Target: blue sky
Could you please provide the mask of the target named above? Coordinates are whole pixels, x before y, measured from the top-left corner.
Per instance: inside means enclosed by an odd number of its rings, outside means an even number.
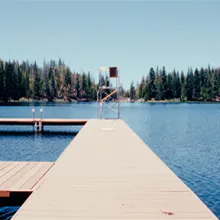
[[[121,81],[124,87],[128,87],[133,79],[135,83],[148,73],[150,67],[165,66],[168,71],[172,71],[174,69],[187,71],[188,67],[214,66],[220,66],[220,1],[115,1],[49,1],[37,0],[21,1],[0,0],[0,58],[4,60],[10,59],[36,61],[41,65],[44,59],[48,60],[53,59],[57,60],[60,56],[72,70],[79,71],[90,71],[96,79],[98,77],[98,66],[118,66],[120,70]]]

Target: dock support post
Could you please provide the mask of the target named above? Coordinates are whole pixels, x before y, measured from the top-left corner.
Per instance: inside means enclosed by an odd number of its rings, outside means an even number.
[[[38,123],[39,122],[35,121],[34,126],[34,130],[35,132],[37,128],[38,131]]]
[[[43,132],[43,125],[42,121],[38,121],[37,124],[37,132]]]
[[[38,132],[43,131],[43,125],[42,121],[35,121],[33,125],[33,130],[34,132]]]
[[[42,130],[42,122],[40,120],[38,123],[38,132]]]

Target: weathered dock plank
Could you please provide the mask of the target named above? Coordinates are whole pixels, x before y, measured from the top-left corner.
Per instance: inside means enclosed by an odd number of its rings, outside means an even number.
[[[2,162],[1,160],[0,165],[0,197],[8,197],[10,196],[10,192],[31,192],[35,189],[34,188],[45,175],[53,165],[55,163],[51,162]]]
[[[130,219],[182,219],[201,219],[205,220],[217,219],[214,215],[188,187],[162,162],[124,122],[120,120],[89,120],[79,133],[61,155],[45,177],[38,189],[34,191],[15,215],[12,220],[29,220],[42,219],[46,220],[77,219],[89,220],[90,219],[115,219],[119,220]]]

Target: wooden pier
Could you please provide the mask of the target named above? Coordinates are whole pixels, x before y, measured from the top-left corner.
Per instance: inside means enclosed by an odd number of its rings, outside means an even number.
[[[44,119],[38,118],[0,118],[0,125],[20,125],[18,126],[24,125],[28,125],[33,126],[34,130],[39,131],[43,131],[44,126],[81,126],[86,124],[87,120],[88,119],[66,119],[48,118]]]
[[[122,120],[89,120],[61,155],[49,171],[45,176],[43,181],[35,191],[30,196],[14,216],[12,220],[61,220],[65,219],[88,220],[97,219],[108,220],[112,219],[119,220],[129,220],[133,219],[154,220],[158,219],[193,220],[198,219],[209,220],[217,219],[215,216],[202,202],[144,143]]]
[[[43,178],[45,175],[53,165],[55,163],[51,162],[15,162],[1,161],[0,164],[0,197],[10,197],[10,194],[16,192],[32,192],[39,187],[42,182]]]
[[[56,125],[85,125],[87,121],[87,119],[64,119],[48,118],[44,119],[36,118],[0,118],[0,125],[32,125],[32,127],[35,123],[40,124],[40,122],[43,126],[46,125],[51,125],[49,126]]]

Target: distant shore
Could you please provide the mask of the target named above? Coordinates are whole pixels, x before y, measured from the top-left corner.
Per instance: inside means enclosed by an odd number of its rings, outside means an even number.
[[[200,100],[190,101],[184,100],[186,101],[181,101],[180,99],[176,99],[164,100],[155,100],[155,99],[144,101],[146,100],[140,99],[130,101],[130,99],[124,99],[126,100],[121,100],[121,102],[141,103],[220,103],[220,100]]]
[[[14,103],[54,103],[52,102],[57,103],[70,103],[79,102],[78,100],[72,99],[68,100],[60,99],[56,99],[49,101],[51,100],[45,99],[21,99],[19,100],[9,100],[8,102],[0,101],[1,104]]]
[[[50,101],[47,99],[22,99],[18,100],[11,100],[7,102],[1,101],[0,100],[0,104],[8,104],[31,103],[68,103],[72,103],[89,102],[96,102],[96,100],[89,100],[81,99],[77,100],[73,99],[68,100],[60,99],[55,99]],[[181,101],[180,99],[162,100],[150,100],[146,101],[142,99],[139,99],[130,101],[130,99],[129,98],[125,98],[120,100],[121,103],[159,103],[220,103],[220,100],[210,101],[199,100],[195,101]]]

